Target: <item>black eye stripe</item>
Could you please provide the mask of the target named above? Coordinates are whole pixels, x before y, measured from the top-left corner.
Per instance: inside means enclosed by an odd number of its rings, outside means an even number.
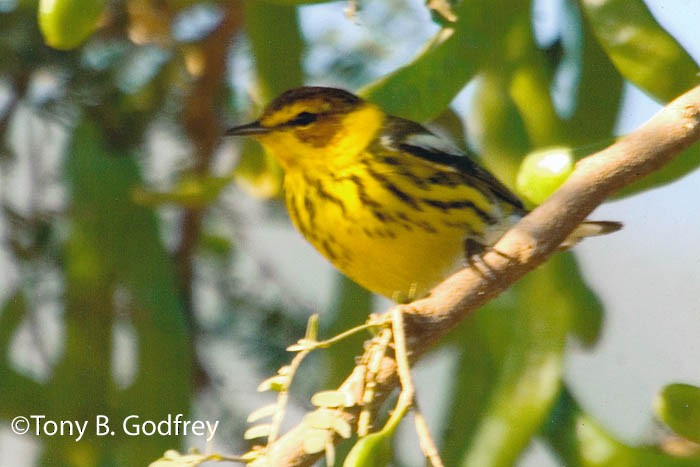
[[[310,124],[317,120],[318,114],[313,113],[309,112],[301,112],[292,119],[286,124],[296,126],[301,126]]]

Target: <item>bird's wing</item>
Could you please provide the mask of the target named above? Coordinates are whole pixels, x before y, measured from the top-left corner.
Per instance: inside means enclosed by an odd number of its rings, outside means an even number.
[[[497,197],[519,209],[524,210],[523,202],[494,176],[475,162],[472,158],[443,138],[439,137],[421,125],[414,122],[396,117],[392,117],[387,123],[388,127],[387,135],[392,135],[394,140],[388,143],[400,150],[446,169],[455,170],[475,181],[475,183],[486,185]]]

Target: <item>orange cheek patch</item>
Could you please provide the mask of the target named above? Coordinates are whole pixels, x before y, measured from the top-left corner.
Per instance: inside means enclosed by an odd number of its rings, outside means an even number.
[[[323,121],[316,122],[311,128],[305,129],[300,129],[296,131],[296,135],[302,143],[318,148],[326,146],[331,143],[332,139],[340,129],[340,119],[334,115],[323,115]]]

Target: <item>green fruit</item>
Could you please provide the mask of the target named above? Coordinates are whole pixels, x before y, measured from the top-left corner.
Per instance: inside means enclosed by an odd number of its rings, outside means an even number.
[[[656,397],[654,403],[654,410],[658,418],[679,435],[695,442],[700,442],[700,388],[691,385],[678,383],[666,386]]]
[[[389,433],[381,431],[380,432],[369,434],[359,439],[355,444],[344,461],[343,467],[382,467],[390,464],[392,457],[393,432]]]
[[[47,44],[54,48],[64,50],[72,49],[80,45],[95,29],[106,4],[106,0],[40,0],[38,12],[38,18],[40,29]]]
[[[536,205],[540,204],[562,185],[574,169],[574,157],[571,148],[565,147],[554,147],[535,151],[527,155],[522,162],[516,180],[516,186],[520,195],[531,203]]]

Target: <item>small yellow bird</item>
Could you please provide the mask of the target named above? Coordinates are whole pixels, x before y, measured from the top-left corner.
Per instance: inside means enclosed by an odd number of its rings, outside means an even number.
[[[467,264],[467,260],[492,245],[527,212],[519,198],[491,174],[450,143],[438,137],[418,123],[386,114],[378,107],[345,90],[323,87],[304,87],[286,91],[268,105],[257,121],[228,130],[226,134],[252,136],[283,166],[286,203],[292,221],[307,240],[344,274],[371,291],[401,302],[424,296],[430,289],[453,272]],[[619,230],[621,224],[614,222],[585,222],[571,235],[572,243],[581,238]]]

